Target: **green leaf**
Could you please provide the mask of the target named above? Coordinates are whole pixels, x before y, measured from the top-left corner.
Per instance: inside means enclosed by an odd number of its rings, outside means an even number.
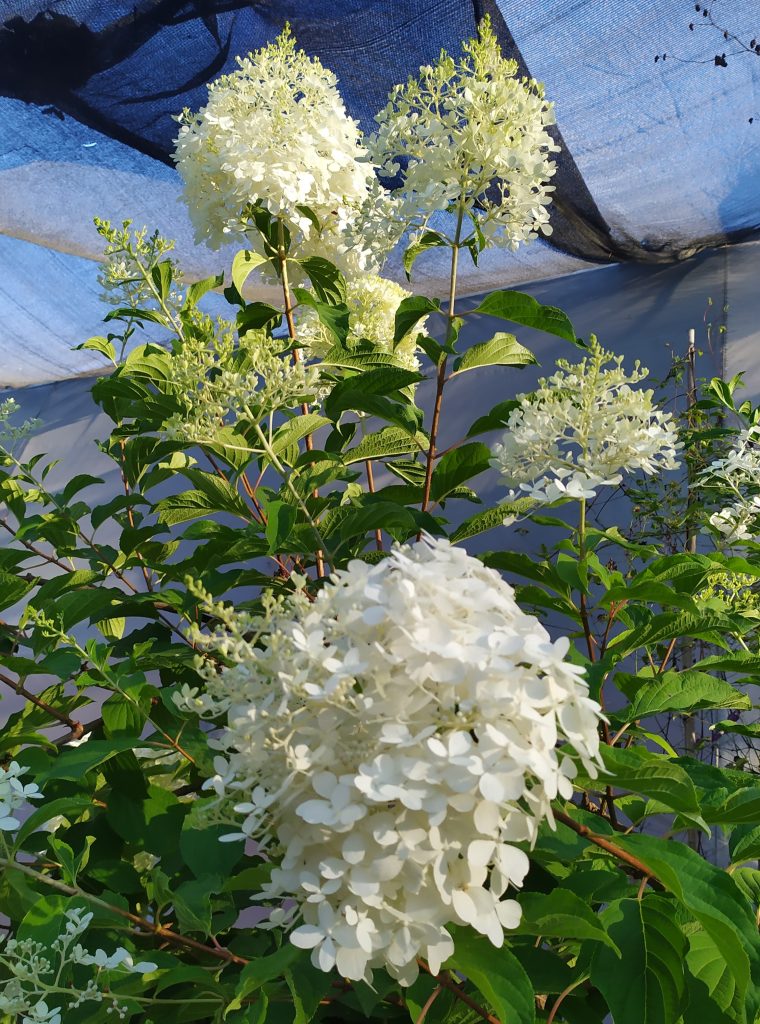
[[[603,775],[588,788],[593,788],[608,785],[644,795],[660,801],[674,810],[692,814],[700,814],[700,806],[693,783],[683,768],[671,762],[664,756],[651,752],[643,747],[620,748],[603,745],[601,753],[608,774]]]
[[[404,253],[403,258],[403,264],[407,279],[411,281],[411,273],[413,265],[417,258],[423,253],[431,248],[447,246],[449,244],[447,238],[439,233],[431,230],[428,230],[423,232],[416,242],[408,247]]]
[[[116,364],[116,355],[114,345],[108,338],[101,336],[93,336],[83,343],[74,347],[74,350],[91,350],[96,351],[103,355],[112,362]]]
[[[323,303],[334,305],[345,304],[346,294],[345,279],[336,266],[324,258],[315,256],[301,259],[297,261],[309,277],[312,287],[318,298]]]
[[[397,455],[402,455],[423,450],[427,447],[427,439],[424,434],[420,433],[414,438],[405,430],[398,427],[386,427],[375,433],[369,434],[361,440],[357,446],[345,453],[345,461],[347,465],[360,461],[391,457]]]
[[[316,413],[308,413],[304,415],[296,416],[286,422],[274,433],[271,446],[273,453],[277,456],[309,435],[315,432],[322,427],[330,423],[329,419]]]
[[[374,501],[362,506],[341,506],[325,513],[320,526],[320,532],[326,540],[335,534],[342,541],[365,534],[376,529],[383,529],[400,542],[416,531],[417,525],[414,517],[409,509],[391,502]]]
[[[716,944],[737,984],[742,999],[747,998],[747,1021],[753,1021],[760,1006],[760,947],[754,913],[732,877],[707,861],[685,844],[669,842],[643,835],[616,836],[615,842],[642,861],[650,872],[673,894],[700,923]]]
[[[467,437],[471,437],[494,430],[507,428],[510,414],[514,409],[519,407],[520,403],[516,400],[508,400],[499,403],[488,413],[484,416],[479,417],[472,425],[467,433]]]
[[[516,957],[505,948],[497,949],[484,937],[469,929],[458,927],[452,930],[455,946],[455,953],[445,966],[460,972],[475,986],[503,1024],[535,1024],[535,996],[530,980]]]
[[[458,543],[477,535],[503,525],[510,525],[517,516],[525,515],[536,504],[531,498],[520,498],[513,502],[507,502],[490,509],[475,514],[462,522],[450,537],[451,543]]]
[[[736,982],[723,956],[714,941],[703,928],[689,935],[689,949],[686,956],[686,961],[690,974],[706,987],[707,993],[700,993],[700,1005],[693,1007],[695,1016],[687,1018],[690,1024],[709,1024],[712,1019],[718,1024],[723,1024],[727,1021],[741,1021],[746,1020],[741,992],[737,987]],[[719,1007],[720,1015],[706,1016],[705,994]]]
[[[705,820],[711,823],[728,825],[735,824],[756,823],[760,818],[760,787],[753,785],[728,794],[725,800],[716,806],[709,802],[703,804],[703,813]]]
[[[674,917],[674,908],[671,900],[649,894],[645,899],[623,899],[612,904],[601,915],[612,939],[622,952],[622,963],[605,947],[598,948],[592,961],[591,981],[604,995],[616,1024],[676,1024],[685,1008],[687,1000],[683,964],[687,946],[686,940]]]
[[[368,370],[362,373],[337,382],[324,404],[326,414],[333,420],[337,419],[341,412],[351,408],[353,401],[364,395],[373,395],[390,396],[420,381],[424,378],[419,372],[392,366],[385,366]]]
[[[272,554],[282,551],[297,519],[298,511],[294,506],[279,500],[273,500],[268,503],[266,507],[267,522],[265,532],[268,543],[268,553]]]
[[[164,300],[168,297],[171,286],[173,275],[173,270],[171,260],[165,260],[153,267],[151,271],[151,276],[154,284],[162,300]]]
[[[718,733],[722,732],[733,733],[751,738],[756,740],[760,738],[760,722],[747,723],[724,720],[710,726],[711,731]]]
[[[714,613],[694,614],[688,612],[677,615],[666,613],[654,616],[648,624],[627,630],[616,637],[608,646],[608,650],[624,655],[641,648],[668,641],[674,637],[693,637],[724,647],[726,635],[735,632],[745,633],[752,625],[747,619]]]
[[[732,864],[740,864],[750,860],[760,859],[760,825],[750,823],[733,828],[728,845]]]
[[[244,285],[249,275],[257,268],[263,264],[269,262],[268,258],[250,250],[242,250],[237,252],[232,262],[231,275],[232,281],[238,292],[242,295]]]
[[[542,305],[527,294],[509,290],[501,290],[490,293],[473,312],[497,317],[554,335],[572,342],[577,340],[572,324],[564,312],[554,307]]]
[[[316,1014],[322,1000],[329,992],[333,984],[333,980],[330,974],[313,967],[310,962],[306,961],[298,965],[298,971],[285,970],[285,979],[292,996],[295,1013],[293,1024],[308,1024]]]
[[[489,448],[480,442],[471,442],[445,453],[438,462],[432,475],[431,490],[432,501],[440,502],[457,487],[477,475],[488,470],[491,465],[491,453]]]
[[[280,320],[282,316],[282,311],[268,303],[262,302],[247,303],[237,314],[236,325],[239,333],[243,334],[251,330],[258,330],[276,320]]]
[[[238,981],[234,999],[225,1007],[224,1018],[233,1010],[239,1009],[242,1005],[242,1001],[265,984],[280,977],[303,957],[303,951],[294,946],[287,941],[274,953],[265,957],[259,957],[249,962],[242,970]]]
[[[514,335],[506,333],[498,333],[488,341],[474,345],[468,349],[455,361],[452,376],[481,367],[497,365],[507,365],[520,367],[537,363],[535,356],[526,348],[518,343]]]
[[[122,737],[109,740],[89,740],[76,747],[65,746],[50,766],[34,779],[41,786],[53,778],[78,782],[85,773],[104,764],[124,751],[132,749],[135,744],[134,737]]]
[[[440,301],[432,300],[424,296],[413,295],[402,300],[397,309],[395,317],[394,340],[394,348],[405,338],[423,317],[440,310]]]
[[[654,677],[638,689],[630,706],[616,713],[623,721],[631,721],[661,712],[671,712],[686,713],[700,709],[735,708],[751,708],[751,701],[749,697],[724,681],[697,670],[680,671],[669,671]]]
[[[330,304],[315,297],[312,293],[305,289],[297,287],[293,289],[294,295],[300,304],[309,306],[315,310],[320,321],[329,331],[339,346],[343,346],[348,336],[350,319],[349,309],[342,301],[337,304]]]
[[[599,941],[609,946],[619,955],[619,951],[615,943],[607,933],[601,920],[581,898],[569,890],[557,887],[547,894],[531,892],[522,893],[519,899],[523,912],[517,931],[524,934],[539,935],[552,938],[590,940]]]
[[[183,309],[195,307],[202,297],[210,291],[219,287],[223,284],[224,278],[224,274],[218,274],[207,277],[190,285],[187,290],[185,301],[183,305]]]
[[[211,897],[222,890],[223,879],[217,875],[205,875],[204,877],[183,883],[172,892],[172,901],[180,931],[200,932],[204,935],[208,934],[211,928],[211,918],[212,910]]]
[[[0,608],[8,608],[23,598],[34,587],[34,583],[0,569]]]

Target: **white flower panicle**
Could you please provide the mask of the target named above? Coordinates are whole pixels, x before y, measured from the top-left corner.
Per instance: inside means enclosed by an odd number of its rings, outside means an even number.
[[[733,499],[710,516],[708,521],[727,543],[756,539],[760,531],[760,427],[754,426],[743,430],[726,456],[713,461],[699,477],[698,484],[723,497],[729,496]]]
[[[146,974],[157,970],[157,964],[145,961],[137,963],[130,952],[119,946],[110,955],[100,948],[92,954],[78,942],[89,926],[94,914],[71,907],[64,912],[63,931],[50,943],[44,945],[31,939],[0,938],[0,964],[10,976],[0,991],[0,1013],[13,1015],[24,1024],[62,1024],[64,1011],[73,1010],[87,1002],[107,1003],[109,1011],[124,1019],[128,1012],[127,1007],[110,988],[115,979],[133,974]],[[73,964],[94,967],[94,976],[89,978],[84,988],[63,985]]]
[[[553,105],[545,100],[542,86],[534,81],[517,78],[517,63],[504,59],[489,20],[484,18],[479,30],[479,38],[464,44],[462,59],[458,61],[444,51],[435,65],[420,67],[419,77],[393,89],[387,107],[376,116],[379,128],[368,144],[373,157],[388,176],[402,175],[402,185],[395,194],[401,202],[400,215],[406,224],[422,230],[434,212],[460,207],[476,221],[487,245],[516,249],[519,244],[551,231],[547,209],[553,188],[547,183],[556,169],[549,155],[559,149],[546,129],[555,122]]]
[[[412,546],[397,547],[375,567],[358,560],[333,575],[311,604],[303,595],[271,607],[259,623],[228,613],[221,635],[208,641],[235,663],[217,675],[208,672],[204,710],[209,717],[227,711],[216,777],[207,784],[242,814],[240,837],[254,837],[278,862],[258,898],[276,902],[272,926],[301,921],[290,936],[295,945],[312,949],[313,964],[326,971],[335,967],[344,978],[371,980],[373,968],[384,967],[405,985],[417,976],[417,956],[426,958],[434,975],[454,950],[447,924],[470,925],[497,946],[521,918],[518,902],[502,898],[509,886],[520,886],[530,865],[521,844],[534,841],[540,821],[552,818],[550,801],[571,796],[577,757],[591,775],[597,774],[599,705],[589,698],[581,669],[567,662],[568,639],[553,641],[537,619],[521,611],[508,584],[498,574],[447,541],[427,538]],[[179,704],[193,707],[198,695],[190,690]],[[292,911],[281,905],[286,897],[296,901]]]
[[[513,488],[509,499],[527,496],[540,503],[549,503],[562,498],[591,499],[600,487],[619,484],[625,472],[640,471],[650,474],[676,468],[680,444],[673,416],[654,407],[652,391],[632,388],[648,375],[637,362],[631,374],[622,369],[622,358],[605,351],[592,335],[589,355],[576,365],[559,360],[557,373],[540,381],[536,392],[518,396],[518,405],[509,415],[508,428],[493,450],[494,461],[507,485]]]
[[[174,158],[184,182],[184,197],[199,241],[206,240],[214,248],[247,229],[247,207],[258,204],[284,223],[291,233],[298,255],[315,254],[336,256],[350,248],[359,265],[366,265],[373,248],[356,230],[358,222],[369,217],[364,208],[377,191],[375,172],[363,146],[357,122],[348,117],[333,73],[298,48],[288,27],[273,43],[238,61],[239,69],[209,85],[207,105],[195,114],[186,109],[179,118],[180,126]],[[374,241],[379,243],[385,254],[393,243],[384,242],[376,224]],[[303,208],[312,212],[320,223],[318,229]]]
[[[411,296],[411,292],[394,282],[377,275],[366,274],[348,278],[346,284],[346,301],[350,314],[348,341],[349,346],[364,339],[370,341],[378,351],[394,355],[404,368],[414,371],[419,368],[416,339],[419,334],[427,335],[425,328],[426,317],[405,335],[394,349],[395,315],[402,300]],[[333,337],[311,307],[304,307],[298,326],[299,343],[314,357],[323,358],[334,345]]]
[[[102,288],[101,298],[108,304],[123,307],[156,309],[159,305],[156,294],[156,288],[151,276],[152,268],[167,258],[167,254],[174,250],[175,241],[164,238],[156,229],[149,235],[147,227],[132,230],[130,219],[123,221],[120,227],[115,227],[107,220],[95,217],[95,225],[100,235],[105,239],[104,260],[98,275],[98,281]],[[172,305],[179,306],[183,297],[177,291],[183,284],[183,273],[175,262],[171,261],[173,292],[171,296]]]
[[[16,761],[12,761],[7,767],[0,767],[0,831],[13,832],[20,827],[21,822],[15,813],[29,801],[42,799],[42,794],[35,783],[24,784],[21,780],[21,776],[27,773],[29,768],[19,765]]]
[[[233,324],[224,320],[213,321],[196,309],[187,314],[194,325],[174,347],[171,367],[172,381],[183,409],[171,417],[164,426],[164,432],[170,438],[207,442],[216,437],[223,426],[239,419],[259,420],[275,410],[294,408],[304,402],[315,400],[320,395],[318,370],[283,353],[284,341],[268,336],[265,330],[249,330],[236,339]]]

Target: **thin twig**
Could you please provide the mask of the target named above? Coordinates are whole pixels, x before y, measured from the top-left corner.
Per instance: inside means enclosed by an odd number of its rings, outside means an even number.
[[[454,994],[456,998],[468,1006],[489,1024],[503,1024],[499,1020],[465,992],[463,991],[461,986],[454,983],[445,971],[440,972],[438,975],[434,975],[430,968],[424,960],[418,958],[417,962],[421,969],[433,977],[440,986],[446,989]]]
[[[76,739],[80,738],[84,730],[81,722],[72,718],[64,712],[59,711],[29,691],[19,682],[15,682],[10,678],[0,671],[0,681],[12,689],[19,695],[38,707],[57,721],[67,727],[71,733],[70,739]]]
[[[563,812],[555,810],[554,815],[555,819],[566,825],[583,838],[614,856],[619,860],[626,864],[640,876],[646,876],[652,885],[662,887],[661,883],[653,876],[651,870],[640,860],[608,839],[593,832],[586,826],[577,822],[571,817]]]
[[[5,858],[0,858],[0,867],[15,870],[66,895],[80,898],[118,916],[134,925],[133,934],[140,937],[150,934],[171,944],[185,947],[195,952],[204,954],[226,962],[245,966],[249,961],[222,947],[216,948],[204,944],[107,902],[77,887],[69,885],[42,873],[27,865]]]

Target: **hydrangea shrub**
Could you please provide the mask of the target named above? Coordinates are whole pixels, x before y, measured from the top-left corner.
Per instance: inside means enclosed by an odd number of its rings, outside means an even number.
[[[680,746],[655,731],[658,714],[688,723],[704,711],[720,733],[758,734],[750,713],[758,675],[757,410],[733,400],[738,381],[695,385],[682,415],[659,407],[643,375],[577,334],[565,314],[516,291],[494,291],[471,313],[457,306],[457,266],[493,245],[515,248],[550,229],[553,109],[536,82],[520,80],[485,21],[477,38],[394,89],[368,138],[346,114],[334,75],[299,50],[289,31],[211,86],[203,109],[181,114],[176,158],[199,239],[242,245],[229,268],[204,281],[188,282],[159,235],[98,221],[105,243],[106,334],[83,343],[112,362],[91,392],[113,427],[100,444],[124,484],[116,497],[85,474],[54,490],[46,457],[23,457],[24,437],[35,428],[10,401],[0,406],[0,684],[14,701],[0,738],[0,1015],[4,1024],[77,1024],[121,1019],[140,1024],[305,1024],[309,1021],[528,1024],[755,1024],[760,1006],[757,763],[722,764],[707,734]],[[595,508],[638,474],[683,501],[683,535],[635,537],[632,523],[603,528]],[[450,379],[464,373],[503,374],[505,399],[492,410],[475,409],[463,435],[441,450]],[[388,249],[404,235],[406,274],[435,247],[451,257],[449,294],[424,296],[381,276]],[[511,400],[519,370],[536,359],[518,338],[527,326],[562,340],[568,356],[531,391]],[[516,531],[551,526],[557,539],[530,556],[516,548]],[[485,505],[474,484],[485,470],[501,480],[498,503]],[[501,318],[511,329],[475,342],[479,313]],[[278,284],[281,302],[250,301],[256,277]],[[203,310],[209,291],[223,289],[230,312],[216,319]],[[707,860],[700,845],[717,831],[726,865]],[[139,343],[144,325],[162,331],[163,343]]]

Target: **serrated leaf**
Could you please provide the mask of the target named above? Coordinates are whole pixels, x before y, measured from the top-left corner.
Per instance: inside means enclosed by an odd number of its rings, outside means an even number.
[[[103,355],[112,362],[116,364],[116,355],[114,345],[108,338],[101,336],[93,336],[83,343],[74,347],[74,350],[89,350],[96,351]]]
[[[423,450],[427,447],[427,439],[425,435],[419,432],[415,439],[405,430],[398,427],[386,427],[375,433],[369,434],[361,440],[355,448],[348,450],[345,454],[345,461],[347,465],[360,461],[392,457],[396,455],[402,455]]]
[[[508,502],[475,514],[462,522],[450,537],[451,543],[458,543],[477,535],[503,525],[509,525],[517,517],[526,514],[536,504],[532,499],[522,498],[512,502]]]
[[[685,844],[669,842],[643,835],[616,836],[615,842],[637,857],[647,868],[686,908],[700,922],[719,950],[736,982],[742,999],[746,1001],[747,1021],[754,1021],[760,1004],[760,947],[755,919],[752,910],[732,877],[707,861]]]
[[[622,721],[631,721],[662,712],[686,713],[700,709],[735,708],[751,708],[751,701],[748,696],[724,681],[697,670],[680,671],[671,671],[655,676],[638,689],[630,707],[623,709],[618,713]]]
[[[518,343],[514,335],[506,333],[498,333],[488,341],[471,346],[455,361],[452,376],[457,375],[476,368],[497,365],[516,366],[520,367],[537,363],[535,356],[526,348]]]
[[[256,269],[263,264],[269,262],[267,258],[251,250],[239,250],[233,259],[231,271],[231,276],[233,284],[241,295],[243,290],[244,285],[249,275]]]
[[[497,949],[484,937],[469,929],[459,927],[452,929],[456,952],[444,966],[462,973],[475,986],[502,1024],[535,1024],[535,995],[529,979],[522,966],[513,954],[505,948]]]
[[[335,265],[321,257],[314,256],[300,259],[297,261],[309,277],[313,290],[321,302],[331,305],[345,304],[346,288],[344,277]]]
[[[330,423],[329,419],[316,413],[308,413],[304,415],[299,415],[289,420],[278,429],[273,436],[271,446],[273,453],[277,456],[300,441],[305,437],[312,434],[322,427]]]
[[[497,317],[557,336],[571,342],[576,342],[576,336],[570,320],[564,312],[552,306],[543,306],[532,297],[524,293],[508,290],[501,290],[490,293],[473,312]]]
[[[523,913],[517,931],[522,934],[539,935],[552,938],[588,940],[599,941],[607,945],[619,955],[620,951],[613,940],[608,934],[601,920],[581,898],[569,890],[558,887],[547,893],[526,892],[520,895],[519,900]]]
[[[219,287],[223,284],[224,278],[224,274],[217,274],[193,283],[188,287],[184,304],[182,309],[186,309],[196,306],[202,297],[210,291]]]
[[[434,231],[429,230],[423,232],[421,236],[411,245],[405,251],[403,257],[403,264],[407,279],[411,281],[411,271],[414,263],[419,256],[426,251],[432,248],[447,246],[449,244],[447,239],[439,233]]]
[[[488,470],[491,465],[491,454],[489,448],[480,442],[470,442],[452,450],[443,455],[437,463],[434,470],[431,483],[431,497],[433,501],[440,502],[455,488],[479,474]]]
[[[589,784],[591,788],[608,785],[650,797],[661,802],[671,809],[689,814],[700,814],[700,806],[692,780],[681,766],[674,764],[665,757],[641,747],[620,748],[603,745],[601,753],[607,773]]]
[[[611,937],[623,953],[623,967],[613,953],[603,947],[596,950],[591,966],[591,980],[605,997],[616,1024],[676,1024],[687,1002],[683,963],[687,945],[685,937],[674,919],[672,902],[664,898],[650,895],[643,899],[626,899],[615,902],[601,914]]]
[[[440,302],[420,295],[413,295],[402,300],[397,309],[395,317],[394,336],[394,349],[408,333],[410,333],[423,317],[440,310]]]

